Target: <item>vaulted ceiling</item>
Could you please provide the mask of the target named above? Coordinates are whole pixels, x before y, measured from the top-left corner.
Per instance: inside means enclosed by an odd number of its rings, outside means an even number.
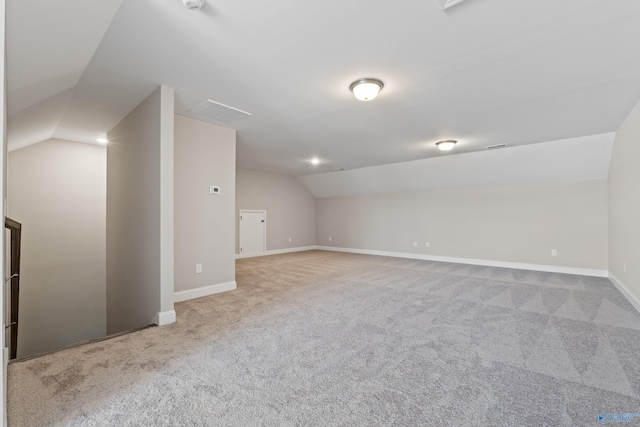
[[[295,175],[299,175],[416,160],[444,155],[433,145],[440,139],[458,139],[454,154],[483,150],[486,145],[505,143],[516,146],[615,131],[640,96],[640,3],[636,0],[541,0],[521,2],[510,0],[467,0],[443,11],[441,0],[351,1],[309,1],[209,0],[199,12],[186,9],[180,0],[7,0],[8,143],[11,150],[54,137],[88,143],[105,134],[161,83],[176,89],[176,113],[183,115],[206,98],[252,113],[251,117],[228,125],[237,129],[238,166]],[[386,83],[377,100],[357,102],[347,87],[359,77],[377,77]],[[323,162],[314,168],[307,161],[317,155]]]

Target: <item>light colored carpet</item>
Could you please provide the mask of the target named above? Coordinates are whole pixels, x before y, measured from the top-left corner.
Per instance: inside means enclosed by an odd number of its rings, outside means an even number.
[[[598,425],[597,416],[602,410],[615,414],[637,411],[640,406],[640,316],[607,279],[465,265],[315,251],[237,261],[238,290],[177,304],[178,322],[170,326],[155,328],[9,365],[9,426],[365,426],[382,425],[485,426]]]

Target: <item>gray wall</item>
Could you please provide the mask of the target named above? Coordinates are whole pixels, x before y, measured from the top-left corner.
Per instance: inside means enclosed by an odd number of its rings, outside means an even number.
[[[324,246],[434,255],[440,256],[607,270],[607,181],[599,180],[585,182],[536,184],[519,186],[427,191],[364,196],[320,198],[316,200],[317,245]],[[552,258],[550,249],[557,249],[559,255]],[[413,247],[413,241],[418,241],[418,247]],[[430,248],[424,247],[428,240]]]
[[[66,346],[78,342],[103,336],[106,332],[105,212],[106,206],[106,147],[58,140],[51,140],[10,152],[8,158],[8,216],[22,223],[23,227],[18,358]]]
[[[315,202],[313,197],[296,177],[246,169],[238,168],[236,178],[236,244],[235,253],[239,254],[238,231],[238,211],[243,209],[267,210],[267,236],[266,246],[268,251],[311,246],[315,245]],[[292,242],[287,241],[291,236]]]
[[[127,116],[108,134],[109,142],[107,151],[107,331],[112,333],[148,325],[157,321],[157,314],[173,310],[173,90],[161,86]]]
[[[623,284],[633,295],[636,299],[640,301],[640,103],[638,103],[617,131],[610,168],[609,181],[609,270],[617,280]],[[626,273],[624,268],[626,262]]]
[[[182,291],[235,281],[235,267],[233,226],[235,219],[235,131],[181,116],[175,116],[175,291]],[[220,195],[211,195],[208,190],[211,185],[221,187]],[[201,274],[195,274],[195,264],[202,264],[203,269]]]

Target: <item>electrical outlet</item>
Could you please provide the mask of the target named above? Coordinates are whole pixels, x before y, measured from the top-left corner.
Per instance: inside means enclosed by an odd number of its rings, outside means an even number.
[[[551,256],[555,256],[553,257],[557,256],[557,249],[552,249],[551,252]]]
[[[625,274],[627,272],[627,268],[626,263],[623,263],[623,270]]]
[[[292,242],[292,238],[290,236],[288,240],[290,242]]]
[[[418,246],[418,242],[416,241],[413,242],[413,247],[417,247]]]
[[[430,247],[430,243],[428,242],[426,242],[425,245],[426,248],[429,248]]]
[[[332,237],[330,235],[328,238],[329,243],[330,242],[332,241]]]
[[[196,274],[198,274],[202,273],[203,269],[202,271],[202,264],[196,264],[195,269]]]

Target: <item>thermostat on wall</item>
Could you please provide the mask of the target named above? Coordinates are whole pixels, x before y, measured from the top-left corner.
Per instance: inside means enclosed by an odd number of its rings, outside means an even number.
[[[218,186],[210,186],[210,194],[220,195],[220,187]]]

